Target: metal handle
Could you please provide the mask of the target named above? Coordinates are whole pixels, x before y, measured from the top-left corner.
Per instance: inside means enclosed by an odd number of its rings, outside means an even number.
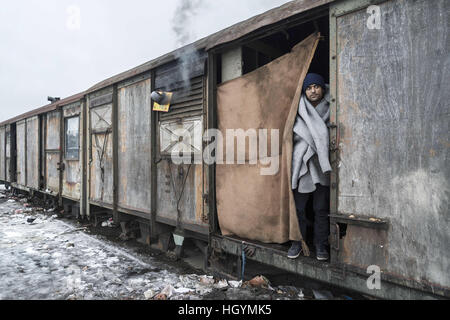
[[[335,240],[335,245],[333,247],[336,251],[340,251],[340,229],[339,224],[336,223],[335,225],[336,229]]]

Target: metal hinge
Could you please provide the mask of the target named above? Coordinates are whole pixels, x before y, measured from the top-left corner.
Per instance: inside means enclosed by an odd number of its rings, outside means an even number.
[[[335,152],[339,150],[338,146],[337,148],[337,144],[336,140],[332,140],[330,144],[330,150],[331,152]]]
[[[57,170],[60,171],[64,171],[65,169],[65,163],[58,163],[57,166]]]

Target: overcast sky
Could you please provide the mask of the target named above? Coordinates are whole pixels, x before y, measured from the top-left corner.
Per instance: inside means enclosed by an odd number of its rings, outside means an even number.
[[[190,36],[188,40],[192,42],[236,23],[290,1],[284,0],[195,0],[191,1],[173,0],[156,1],[151,0],[18,0],[16,1],[3,1],[0,10],[0,122],[47,104],[47,96],[66,97],[80,92],[109,77],[137,66],[180,47],[180,30],[174,31],[180,24],[174,25],[175,17],[183,21],[181,30]],[[180,14],[180,9],[183,4],[186,9],[191,5],[191,10]]]

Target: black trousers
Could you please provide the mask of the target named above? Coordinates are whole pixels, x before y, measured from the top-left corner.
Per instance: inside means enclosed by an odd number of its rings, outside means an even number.
[[[316,185],[317,188],[315,192],[306,194],[300,193],[296,190],[293,190],[296,205],[297,215],[302,235],[305,240],[307,236],[307,222],[306,209],[308,201],[312,196],[314,214],[315,218],[314,225],[314,245],[323,247],[328,245],[328,238],[330,231],[329,215],[330,213],[330,188],[320,185]]]

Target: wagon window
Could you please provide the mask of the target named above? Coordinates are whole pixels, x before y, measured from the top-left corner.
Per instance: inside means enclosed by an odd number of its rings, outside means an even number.
[[[68,160],[78,160],[79,158],[79,116],[65,119],[65,158]]]

